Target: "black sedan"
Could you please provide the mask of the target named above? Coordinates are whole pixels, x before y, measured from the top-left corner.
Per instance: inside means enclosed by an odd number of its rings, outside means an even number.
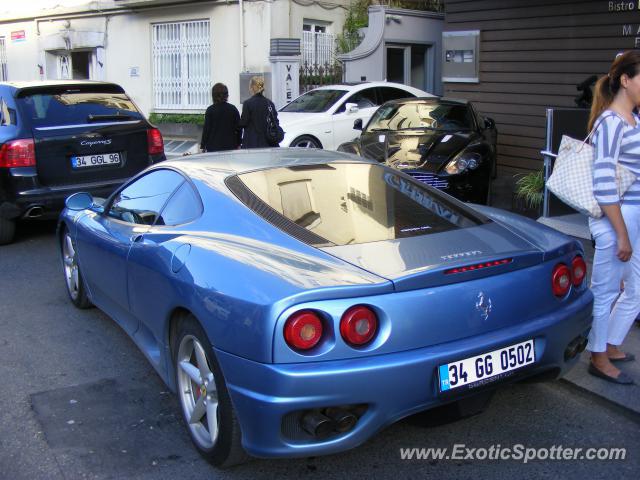
[[[464,201],[486,204],[490,199],[490,184],[495,175],[497,131],[493,120],[478,115],[470,102],[436,97],[395,100],[385,103],[376,111],[364,130],[361,120],[354,121],[354,129],[362,130],[360,137],[339,146],[338,150],[355,154],[378,161],[402,170],[416,179],[446,192]]]

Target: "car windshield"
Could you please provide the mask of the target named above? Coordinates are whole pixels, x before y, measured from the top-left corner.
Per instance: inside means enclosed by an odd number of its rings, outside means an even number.
[[[243,196],[248,199],[247,205],[263,217],[274,210],[295,224],[313,233],[318,240],[309,242],[317,245],[330,244],[339,245],[356,244],[425,235],[480,225],[486,221],[448,199],[444,195],[393,170],[379,165],[360,163],[335,162],[328,164],[269,169],[239,175],[241,182],[263,202],[256,202],[254,196]],[[271,222],[286,230],[287,226],[280,220]]]
[[[467,131],[474,128],[474,122],[471,110],[465,105],[449,103],[429,102],[408,102],[406,103],[391,103],[383,105],[376,111],[367,127],[367,132],[378,131],[393,131],[414,129],[418,130]]]
[[[34,127],[57,125],[68,125],[94,123],[104,121],[120,121],[139,120],[143,118],[131,100],[124,93],[106,93],[82,91],[80,92],[66,92],[53,94],[47,93],[40,93],[19,97],[17,101],[20,109]]]
[[[283,112],[314,113],[325,112],[330,108],[341,98],[348,92],[345,90],[322,89],[318,90],[313,90],[306,93],[297,98],[280,110]]]

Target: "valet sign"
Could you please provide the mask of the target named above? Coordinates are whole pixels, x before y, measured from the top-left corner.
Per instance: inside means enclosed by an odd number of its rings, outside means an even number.
[[[611,12],[618,12],[636,10],[640,10],[640,0],[628,1],[630,0],[625,0],[621,1],[608,1],[608,10]]]

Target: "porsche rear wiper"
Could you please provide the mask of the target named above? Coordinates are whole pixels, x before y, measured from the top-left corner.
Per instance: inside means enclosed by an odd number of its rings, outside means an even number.
[[[87,120],[90,122],[106,120],[121,120],[123,121],[130,120],[135,117],[127,114],[97,114],[99,115],[92,114],[88,114]]]

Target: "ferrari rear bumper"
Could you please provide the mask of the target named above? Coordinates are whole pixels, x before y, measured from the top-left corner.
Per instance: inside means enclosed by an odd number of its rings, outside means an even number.
[[[591,324],[592,296],[588,290],[565,308],[541,318],[484,334],[424,348],[390,354],[331,361],[281,364],[264,364],[245,359],[219,350],[215,352],[224,372],[233,403],[242,428],[243,445],[249,454],[260,457],[297,457],[336,453],[357,446],[386,426],[406,416],[460,399],[486,389],[525,378],[546,374],[554,378],[562,375],[575,364],[577,357],[565,359],[566,346],[587,334]],[[440,366],[523,342],[534,340],[535,362],[496,378],[490,378],[471,386],[442,392],[439,371]],[[360,413],[355,425],[347,431],[318,438],[305,431],[300,424],[305,413],[343,406],[358,406]]]

